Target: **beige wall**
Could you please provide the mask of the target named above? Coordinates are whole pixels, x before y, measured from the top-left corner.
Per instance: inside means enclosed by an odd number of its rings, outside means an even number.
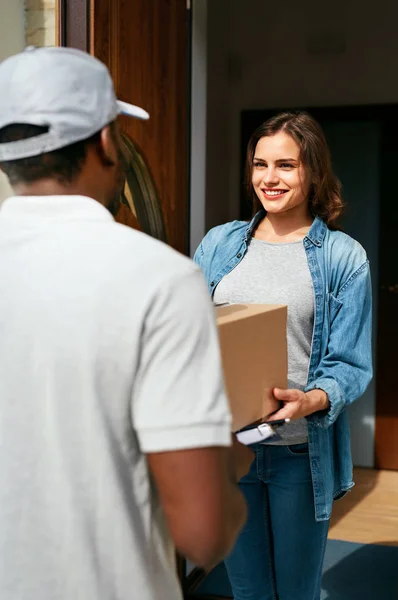
[[[25,44],[24,21],[24,0],[0,0],[0,61],[4,60],[5,58],[22,50]],[[1,172],[0,175],[0,204],[11,192],[7,179]]]
[[[47,46],[51,46],[55,45],[56,28],[55,9],[56,0],[0,0],[0,61],[22,50],[26,45]],[[11,194],[11,189],[5,176],[0,172],[0,205],[5,198]]]
[[[55,10],[56,0],[25,0],[26,14],[26,44],[38,46],[55,46],[56,42],[56,21]]]
[[[1,61],[8,56],[21,50],[24,45],[24,0],[0,0],[0,61]]]

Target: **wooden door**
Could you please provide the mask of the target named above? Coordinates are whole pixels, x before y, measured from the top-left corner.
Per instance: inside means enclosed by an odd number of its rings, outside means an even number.
[[[181,252],[188,253],[189,249],[188,211],[189,201],[189,126],[190,84],[189,69],[190,47],[190,12],[187,8],[187,0],[58,0],[59,10],[58,43],[89,51],[105,63],[110,70],[119,99],[140,105],[150,113],[151,118],[147,123],[121,116],[123,131],[134,141],[152,176],[162,209],[168,243]],[[117,220],[136,227],[136,220],[128,209],[123,206]]]
[[[188,65],[189,43],[189,21],[186,0],[133,0],[91,0],[90,35],[90,51],[109,67],[119,99],[140,105],[150,113],[151,117],[147,123],[122,116],[122,127],[138,146],[151,172],[160,198],[168,242],[179,251],[187,253],[188,247],[188,116],[189,88]]]

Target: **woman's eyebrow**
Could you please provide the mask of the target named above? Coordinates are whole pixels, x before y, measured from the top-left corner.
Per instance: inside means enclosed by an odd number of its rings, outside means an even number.
[[[298,162],[298,159],[296,158],[281,158],[274,161],[279,163],[282,162]],[[254,157],[253,159],[254,161],[263,162],[267,162],[266,159],[260,158],[258,157]]]

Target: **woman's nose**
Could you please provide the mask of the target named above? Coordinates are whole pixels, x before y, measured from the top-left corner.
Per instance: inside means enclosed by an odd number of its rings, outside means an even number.
[[[274,185],[278,183],[279,179],[277,175],[276,169],[272,167],[268,167],[268,168],[264,174],[264,178],[263,179],[264,183],[271,185]]]

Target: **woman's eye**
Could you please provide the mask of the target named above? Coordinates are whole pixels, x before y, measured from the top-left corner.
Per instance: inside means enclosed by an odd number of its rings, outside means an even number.
[[[281,168],[286,169],[290,169],[294,168],[294,165],[290,163],[282,163],[280,166]]]
[[[256,162],[254,163],[253,164],[254,168],[265,168],[266,166],[266,164],[264,163]]]

